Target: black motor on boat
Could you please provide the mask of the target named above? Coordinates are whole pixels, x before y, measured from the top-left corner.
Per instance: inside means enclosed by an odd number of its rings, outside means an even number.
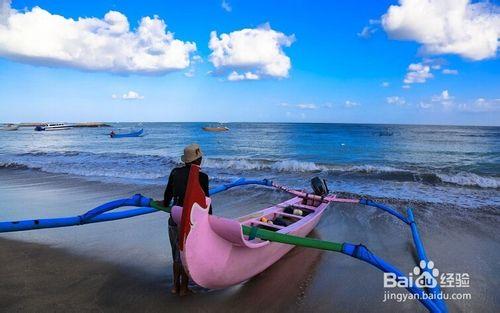
[[[315,194],[319,196],[324,196],[328,195],[329,191],[326,181],[327,180],[322,179],[318,177],[315,177],[311,179],[311,186]]]

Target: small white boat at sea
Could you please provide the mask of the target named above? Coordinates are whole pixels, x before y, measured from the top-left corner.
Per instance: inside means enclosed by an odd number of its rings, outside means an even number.
[[[214,132],[220,132],[229,131],[229,128],[226,126],[222,124],[217,124],[219,125],[211,125],[203,127],[201,128],[205,131]]]
[[[19,129],[19,125],[15,124],[6,124],[1,128],[0,129],[0,130],[5,131],[17,131]]]
[[[47,124],[44,126],[37,126],[35,127],[35,131],[51,131],[66,130],[70,129],[70,126],[68,124],[60,123],[55,123],[51,124]]]

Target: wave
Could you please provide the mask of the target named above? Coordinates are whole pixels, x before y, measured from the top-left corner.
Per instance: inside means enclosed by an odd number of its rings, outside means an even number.
[[[436,174],[441,180],[442,182],[464,186],[469,186],[487,188],[500,188],[500,179],[493,177],[485,177],[472,173],[465,172],[461,172],[456,174],[451,175],[443,174]]]
[[[491,188],[500,188],[500,178],[484,176],[468,172],[443,172],[422,168],[412,169],[381,165],[366,164],[362,165],[344,165],[320,164],[313,162],[293,160],[281,160],[238,158],[231,159],[219,158],[206,158],[203,167],[214,177],[236,177],[240,175],[262,175],[262,171],[268,176],[285,175],[312,174],[325,175],[330,178],[339,179],[365,179],[423,183],[430,185],[441,185],[445,184],[466,187]],[[166,178],[171,168],[180,165],[178,157],[155,155],[142,155],[127,153],[98,153],[73,151],[55,152],[44,152],[35,151],[31,152],[13,155],[0,155],[0,168],[27,169],[35,169],[47,172],[69,174],[83,176],[124,178],[153,180]]]

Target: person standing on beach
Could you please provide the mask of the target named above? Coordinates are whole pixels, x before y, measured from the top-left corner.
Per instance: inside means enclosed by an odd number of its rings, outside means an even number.
[[[167,186],[164,193],[164,206],[174,205],[179,206],[183,206],[184,199],[191,165],[200,166],[202,161],[203,154],[198,144],[191,144],[184,149],[184,153],[181,160],[185,165],[173,169],[170,174]],[[189,278],[183,267],[181,260],[179,246],[179,229],[171,215],[168,221],[169,237],[172,251],[173,263],[173,286],[170,292],[183,296],[192,291],[188,287]],[[209,196],[209,181],[207,173],[199,172],[199,182],[206,196]],[[209,214],[212,214],[212,207],[210,207]]]

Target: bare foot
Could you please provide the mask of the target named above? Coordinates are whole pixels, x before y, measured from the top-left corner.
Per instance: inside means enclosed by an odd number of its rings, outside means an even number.
[[[173,288],[172,286],[171,293],[172,294],[178,294],[179,292],[179,288],[175,286]]]
[[[185,289],[181,290],[180,289],[179,295],[181,296],[185,296],[190,294],[194,294],[194,293],[191,289],[187,288],[184,290]]]

